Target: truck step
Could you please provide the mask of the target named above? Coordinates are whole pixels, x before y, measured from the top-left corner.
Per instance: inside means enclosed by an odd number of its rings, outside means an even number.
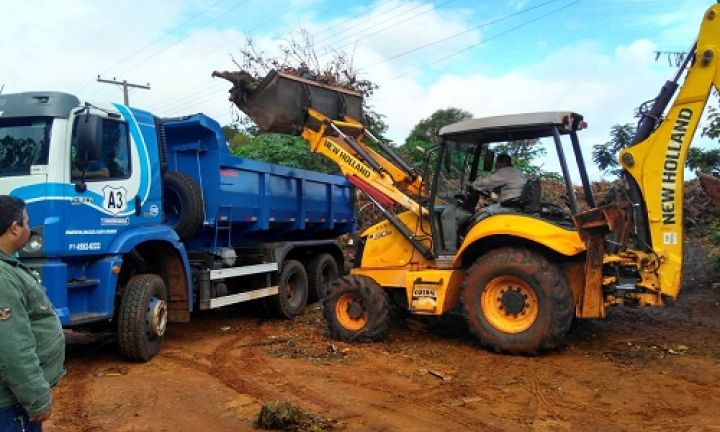
[[[70,316],[70,324],[75,325],[100,321],[104,319],[109,319],[106,314],[100,313],[77,313],[79,314],[74,314]]]
[[[221,297],[214,298],[210,300],[209,308],[212,309],[218,307],[249,301],[278,294],[278,286],[264,288],[250,291]]]
[[[84,279],[82,280],[77,280],[69,281],[67,284],[68,289],[71,290],[85,289],[92,288],[100,284],[101,281],[98,279]]]

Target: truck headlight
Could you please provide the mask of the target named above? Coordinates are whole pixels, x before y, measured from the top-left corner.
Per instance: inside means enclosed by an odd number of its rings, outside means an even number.
[[[23,248],[23,252],[28,253],[34,253],[42,250],[43,244],[43,238],[40,233],[32,232],[30,237],[26,244]]]

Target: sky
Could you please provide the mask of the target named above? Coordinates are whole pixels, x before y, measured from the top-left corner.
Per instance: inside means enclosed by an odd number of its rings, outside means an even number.
[[[162,116],[177,116],[202,112],[225,124],[231,122],[233,108],[227,100],[230,83],[210,76],[213,70],[237,70],[232,57],[238,58],[249,37],[261,51],[272,55],[284,41],[303,30],[311,34],[321,65],[331,52],[347,53],[360,76],[380,86],[368,103],[386,119],[389,138],[401,145],[414,125],[440,108],[457,107],[479,117],[522,112],[568,110],[583,113],[590,127],[581,134],[588,161],[592,145],[608,141],[611,125],[634,122],[633,111],[644,101],[654,98],[664,81],[676,73],[665,55],[656,60],[655,51],[687,51],[695,40],[704,11],[715,2],[703,0],[442,0],[431,1],[253,0],[154,0],[150,1],[70,0],[1,0],[3,20],[0,30],[0,85],[5,93],[45,90],[63,91],[75,94],[82,100],[122,102],[121,87],[97,82],[97,76],[150,86],[150,90],[135,89],[130,92],[130,104]],[[549,169],[557,166],[548,160]]]

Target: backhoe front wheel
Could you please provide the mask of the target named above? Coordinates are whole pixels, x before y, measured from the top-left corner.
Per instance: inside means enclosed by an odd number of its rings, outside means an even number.
[[[324,308],[324,314],[329,334],[332,338],[352,342],[370,342],[382,340],[387,336],[389,329],[390,304],[387,294],[383,288],[370,278],[363,276],[346,276],[334,281],[323,300]]]
[[[462,302],[471,331],[480,339],[481,344],[496,351],[517,354],[533,354],[556,347],[561,343],[569,329],[574,315],[574,300],[566,279],[560,269],[541,254],[522,248],[507,247],[492,251],[478,259],[467,272],[462,291]]]

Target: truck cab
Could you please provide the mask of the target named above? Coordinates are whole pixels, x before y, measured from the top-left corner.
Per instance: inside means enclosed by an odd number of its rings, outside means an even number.
[[[45,284],[52,284],[56,281],[68,281],[68,290],[49,290],[49,295],[64,326],[113,317],[114,290],[102,289],[102,285],[115,286],[118,275],[112,268],[123,264],[117,251],[127,247],[126,242],[143,228],[154,227],[154,236],[158,235],[157,228],[165,232],[160,236],[177,248],[183,248],[172,229],[161,229],[160,159],[154,117],[146,112],[117,105],[98,106],[80,103],[76,96],[55,92],[30,92],[0,96],[0,193],[14,195],[26,201],[31,219],[32,237],[19,256],[38,271]],[[103,260],[92,259],[100,255],[105,256]]]

